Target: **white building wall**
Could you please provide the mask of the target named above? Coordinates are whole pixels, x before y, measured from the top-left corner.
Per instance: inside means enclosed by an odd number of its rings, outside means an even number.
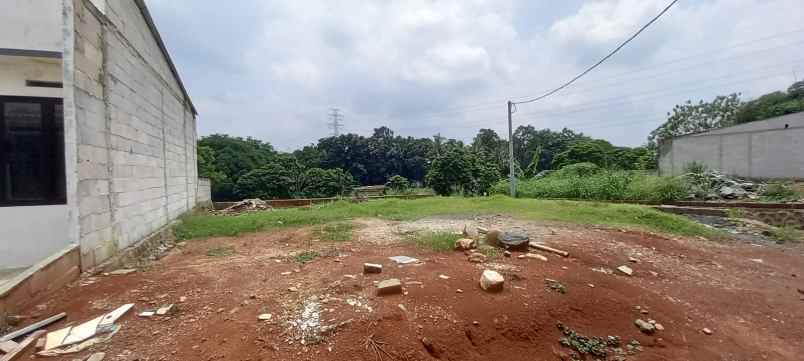
[[[196,205],[197,173],[195,159],[195,119],[187,102],[140,10],[134,1],[115,1],[106,3],[104,15],[87,0],[72,0],[75,7],[75,99],[78,140],[78,171],[80,240],[83,267],[90,267],[103,261],[122,249],[133,245]],[[108,22],[99,21],[106,15]]]
[[[0,55],[0,95],[48,97],[62,98],[62,89],[56,88],[30,87],[25,85],[27,80],[62,82],[62,78],[61,59],[40,58],[19,56]]]
[[[0,235],[0,268],[17,268],[26,267],[36,263],[68,246],[70,242],[66,236],[68,226],[67,205],[50,205],[47,206],[0,207],[0,220],[2,220],[2,235]]]
[[[3,0],[0,4],[0,49],[32,50],[61,53],[63,49],[62,32],[62,0]]]

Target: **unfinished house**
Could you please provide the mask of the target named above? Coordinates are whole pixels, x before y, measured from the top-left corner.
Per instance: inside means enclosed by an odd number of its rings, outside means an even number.
[[[157,234],[178,217],[209,198],[208,186],[202,184],[200,193],[196,164],[196,112],[145,5],[142,0],[4,0],[0,20],[0,230],[0,315],[36,301],[49,291],[77,278],[80,272],[95,267]]]

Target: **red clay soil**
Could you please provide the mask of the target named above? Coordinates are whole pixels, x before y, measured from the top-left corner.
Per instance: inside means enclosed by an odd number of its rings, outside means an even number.
[[[99,276],[61,291],[45,305],[28,311],[41,316],[66,311],[69,318],[56,326],[88,320],[125,303],[136,303],[134,310],[117,322],[123,327],[111,340],[80,354],[49,358],[55,360],[72,360],[99,351],[107,352],[106,360],[480,360],[571,360],[572,350],[559,344],[559,322],[587,336],[619,336],[624,344],[637,339],[643,350],[624,356],[628,360],[804,360],[804,302],[797,288],[804,288],[804,264],[801,246],[760,246],[734,242],[720,243],[695,239],[676,239],[645,233],[560,225],[544,242],[572,253],[568,259],[547,253],[548,261],[497,256],[485,264],[470,263],[462,252],[429,252],[408,244],[382,245],[314,242],[310,230],[299,229],[193,241],[174,249],[147,270],[123,276]],[[351,320],[323,335],[319,343],[303,345],[295,336],[301,330],[286,323],[298,314],[305,300],[321,304],[320,323],[333,326]],[[496,266],[506,277],[505,291],[496,294],[486,293],[477,286],[482,269]],[[397,277],[403,281],[405,294],[377,297],[374,281]],[[180,309],[170,317],[141,318],[136,313],[168,303],[177,303]],[[652,335],[643,334],[633,323],[638,318],[655,320],[665,328]],[[421,265],[395,266],[387,256],[410,255],[424,261]],[[292,254],[311,249],[322,255],[304,266],[294,260]],[[382,274],[361,275],[363,262],[383,263]],[[217,257],[206,255],[209,249],[232,246],[237,254]],[[564,294],[545,288],[545,278],[555,279],[567,287]],[[632,277],[607,272],[625,263],[635,270]],[[261,313],[272,313],[271,321],[258,321]],[[367,338],[375,341],[376,349],[366,349]],[[592,356],[580,354],[579,359],[594,360]],[[703,334],[702,328],[712,329],[712,335]]]

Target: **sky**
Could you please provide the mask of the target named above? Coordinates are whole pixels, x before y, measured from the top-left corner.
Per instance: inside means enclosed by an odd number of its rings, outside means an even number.
[[[281,151],[291,151],[331,135],[328,114],[331,108],[339,108],[344,117],[342,131],[369,136],[374,128],[387,125],[399,135],[421,137],[441,136],[470,141],[480,128],[490,128],[507,138],[506,101],[538,96],[572,78],[605,55],[663,9],[671,0],[538,1],[534,0],[398,0],[379,1],[235,0],[224,2],[209,0],[146,0],[154,19],[199,113],[198,130],[201,135],[222,133],[265,140]],[[624,147],[642,145],[650,132],[663,122],[675,104],[738,92],[745,101],[771,91],[782,90],[804,75],[804,3],[800,0],[681,0],[654,24],[612,58],[568,88],[541,101],[518,106],[512,124],[559,130],[564,126]]]

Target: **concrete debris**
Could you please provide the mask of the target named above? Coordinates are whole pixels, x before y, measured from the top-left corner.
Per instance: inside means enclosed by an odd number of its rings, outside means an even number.
[[[509,259],[512,255],[512,253],[510,251],[506,250],[503,252],[503,256],[505,257],[509,257]]]
[[[150,318],[148,317],[153,317],[156,313],[155,311],[151,310],[146,310],[148,311],[143,311],[138,314],[139,317]]]
[[[0,360],[7,361],[13,360],[25,352],[27,348],[36,343],[39,338],[47,332],[44,330],[37,330],[30,335],[18,344],[11,350],[1,357],[0,356]]]
[[[704,334],[708,335],[712,335],[713,333],[714,332],[710,329],[708,328],[704,328],[701,330]]]
[[[503,290],[504,286],[504,280],[503,276],[499,273],[495,271],[486,269],[483,272],[480,279],[480,287],[484,290],[490,292],[498,292]]]
[[[634,263],[638,263],[639,261],[639,260],[633,257],[629,257],[628,261]]]
[[[398,264],[403,265],[417,263],[420,261],[418,259],[407,256],[394,256],[388,258]]]
[[[436,358],[440,358],[438,356],[438,352],[435,347],[433,343],[429,338],[425,337],[424,336],[421,340],[421,341],[426,351],[431,355]]]
[[[7,341],[10,341],[33,332],[39,329],[47,326],[60,320],[65,317],[66,317],[67,313],[61,313],[43,320],[22,328],[16,331],[11,332],[1,337],[0,338],[0,343]],[[44,309],[37,306],[37,309]]]
[[[156,310],[156,314],[162,316],[167,315],[173,312],[174,310],[174,304],[171,304],[163,306]]]
[[[439,278],[446,280],[450,279],[450,277],[446,275],[441,274],[440,276],[439,274]]]
[[[706,170],[699,173],[688,173],[683,176],[692,187],[690,198],[702,198],[708,200],[729,199],[742,199],[744,198],[757,199],[767,185],[762,183],[756,183],[737,178],[731,178],[716,170]]]
[[[381,296],[386,295],[398,294],[402,293],[402,282],[398,279],[389,279],[381,281],[377,284],[377,295]]]
[[[19,344],[13,341],[6,341],[4,342],[0,342],[0,352],[5,353],[9,353],[16,349],[19,345]]]
[[[68,327],[47,333],[44,349],[37,354],[44,356],[52,356],[79,352],[98,343],[108,341],[121,327],[114,323],[134,306],[133,304],[126,304],[108,313],[91,320],[78,325]]]
[[[267,210],[272,210],[272,207],[266,202],[258,198],[253,199],[245,199],[217,212],[221,214],[235,214],[258,211]]]
[[[483,263],[487,261],[487,256],[481,253],[474,252],[469,255],[468,259],[470,262],[477,263]]]
[[[548,258],[545,256],[540,254],[530,253],[519,255],[518,258],[523,259],[527,258],[530,259],[537,259],[543,261],[548,261]]]
[[[185,296],[181,296],[179,299],[179,303],[185,303],[187,301],[187,297]]]
[[[477,242],[473,239],[467,238],[463,238],[455,241],[454,248],[457,250],[461,250],[461,251],[473,249],[477,247]]]
[[[86,361],[103,361],[106,355],[104,352],[99,352],[93,354],[86,359]]]
[[[659,323],[655,323],[654,326],[658,331],[663,331],[664,329],[663,325]]]
[[[263,321],[268,321],[272,319],[272,314],[268,313],[264,313],[266,314],[262,314],[258,315],[258,320]]]
[[[652,334],[656,331],[656,327],[652,324],[641,319],[635,319],[634,323],[640,330],[642,332],[646,334]]]
[[[617,271],[618,271],[623,274],[628,276],[632,276],[633,275],[633,271],[630,267],[623,265],[618,267],[617,266]]]
[[[366,274],[374,274],[381,273],[384,267],[380,264],[368,263],[364,263],[363,266],[363,272]]]

